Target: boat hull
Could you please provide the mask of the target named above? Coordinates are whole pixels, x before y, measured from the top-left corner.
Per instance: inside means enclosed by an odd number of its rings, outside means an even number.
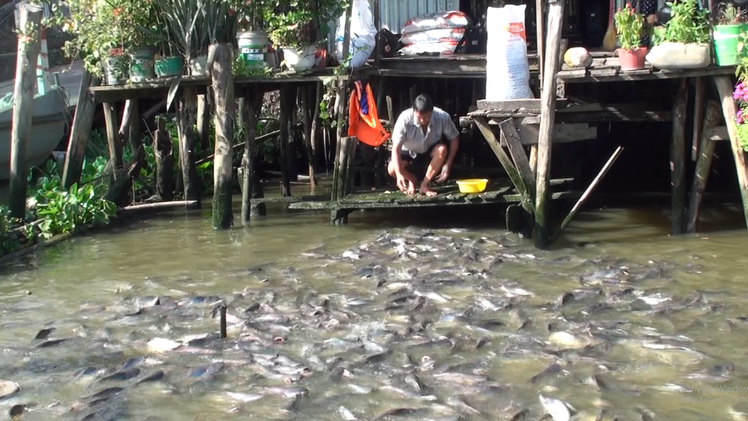
[[[46,161],[63,138],[69,119],[67,111],[67,103],[65,95],[60,90],[52,89],[46,95],[34,97],[34,103],[30,141],[28,145],[26,164],[30,167],[41,165]],[[9,108],[6,100],[4,106],[0,110],[0,180],[8,180],[10,176],[12,114],[12,104]]]

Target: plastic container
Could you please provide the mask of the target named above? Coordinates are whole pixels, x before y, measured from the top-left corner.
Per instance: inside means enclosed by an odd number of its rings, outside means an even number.
[[[466,179],[464,180],[457,180],[458,187],[461,193],[478,193],[482,192],[486,189],[488,181],[487,179]]]

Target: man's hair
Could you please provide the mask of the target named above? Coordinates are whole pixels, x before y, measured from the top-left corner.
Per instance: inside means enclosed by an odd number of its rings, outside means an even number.
[[[415,98],[413,104],[413,108],[415,112],[421,113],[425,113],[432,112],[434,107],[433,103],[430,97],[424,94],[422,94]]]

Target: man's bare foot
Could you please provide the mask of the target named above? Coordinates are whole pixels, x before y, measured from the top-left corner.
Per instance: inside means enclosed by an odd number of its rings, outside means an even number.
[[[408,187],[406,191],[404,192],[408,195],[412,195],[415,194],[415,183],[411,182],[413,181],[408,180],[407,185],[408,183]]]
[[[437,192],[429,188],[428,184],[422,184],[419,190],[420,193],[423,194],[428,197],[435,197],[437,194]]]

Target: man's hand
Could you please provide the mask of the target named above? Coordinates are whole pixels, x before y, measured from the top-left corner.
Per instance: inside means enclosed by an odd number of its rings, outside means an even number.
[[[449,176],[450,168],[449,164],[444,164],[442,167],[441,172],[435,179],[436,184],[440,184],[446,181]]]
[[[403,174],[398,171],[396,175],[398,188],[403,192],[406,192],[408,189],[407,179],[403,176]]]

